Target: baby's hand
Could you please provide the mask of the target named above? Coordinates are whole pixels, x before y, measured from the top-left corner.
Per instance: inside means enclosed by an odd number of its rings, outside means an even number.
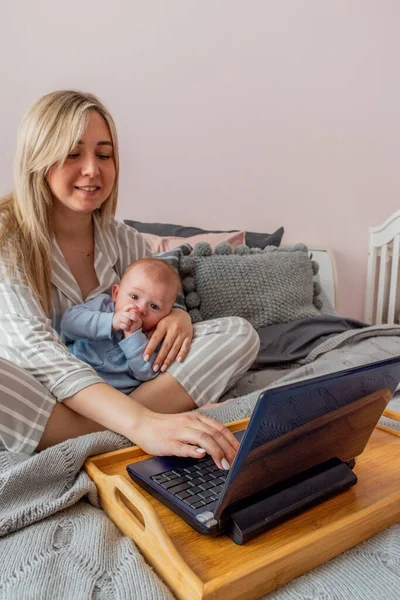
[[[130,314],[130,318],[131,324],[128,329],[124,329],[124,337],[126,338],[133,334],[134,333],[142,327],[142,321],[139,315],[136,311],[137,310],[131,310],[129,314]]]
[[[129,332],[129,336],[136,331],[141,327],[142,323],[141,319],[137,313],[133,304],[126,305],[122,310],[115,313],[112,322],[112,326],[113,330],[122,330],[124,333]]]

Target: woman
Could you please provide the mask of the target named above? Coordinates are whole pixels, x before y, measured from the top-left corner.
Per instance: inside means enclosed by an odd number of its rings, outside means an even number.
[[[226,427],[198,413],[177,414],[216,400],[249,367],[258,350],[258,335],[247,322],[236,317],[202,323],[193,328],[186,312],[177,308],[161,320],[149,341],[145,354],[150,356],[162,341],[154,366],[162,371],[158,377],[141,385],[128,397],[109,386],[88,366],[71,355],[58,337],[60,319],[66,309],[111,289],[129,263],[150,254],[143,237],[134,230],[114,220],[117,202],[119,166],[117,138],[114,122],[103,104],[93,95],[61,90],[44,96],[26,114],[19,133],[13,192],[0,203],[0,447],[29,453],[82,434],[108,428],[122,434],[152,454],[200,457],[207,451],[221,468],[229,468],[238,445]]]

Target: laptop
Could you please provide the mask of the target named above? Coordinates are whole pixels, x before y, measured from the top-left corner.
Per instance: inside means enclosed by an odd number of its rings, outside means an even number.
[[[356,457],[362,453],[377,422],[400,382],[400,356],[278,387],[261,392],[246,430],[235,433],[240,445],[230,471],[221,471],[209,456],[199,459],[171,457],[154,457],[129,464],[126,469],[131,479],[176,513],[197,531],[205,535],[228,534],[235,543],[242,544],[296,514],[354,485],[358,481],[353,469]]]

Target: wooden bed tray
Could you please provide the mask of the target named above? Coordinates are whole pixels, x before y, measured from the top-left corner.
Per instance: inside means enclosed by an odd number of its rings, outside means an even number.
[[[242,546],[238,546],[228,537],[209,538],[197,533],[170,510],[132,482],[125,470],[127,464],[149,457],[140,448],[134,447],[92,457],[85,462],[85,469],[97,485],[102,507],[122,532],[134,541],[148,562],[171,589],[179,600],[248,600],[257,599],[392,525],[400,521],[400,432],[378,425],[374,431],[363,454],[359,457],[354,470],[359,479],[357,485],[263,534]],[[244,429],[248,423],[246,419],[228,424],[232,432]],[[387,410],[383,415],[400,422],[400,414]]]

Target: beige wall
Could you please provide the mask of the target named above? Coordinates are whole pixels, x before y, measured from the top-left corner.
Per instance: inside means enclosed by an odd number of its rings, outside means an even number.
[[[362,317],[367,253],[367,226],[378,224],[399,208],[400,168],[400,132],[399,37],[400,3],[396,0],[151,0],[36,2],[18,0],[1,14],[0,57],[0,194],[9,190],[16,129],[23,112],[39,95],[58,88],[78,88],[96,93],[109,105],[118,125],[122,156],[122,176],[119,216],[189,223],[211,227],[244,228],[268,232],[284,224],[287,242],[331,243],[336,251],[339,271],[341,313]]]

